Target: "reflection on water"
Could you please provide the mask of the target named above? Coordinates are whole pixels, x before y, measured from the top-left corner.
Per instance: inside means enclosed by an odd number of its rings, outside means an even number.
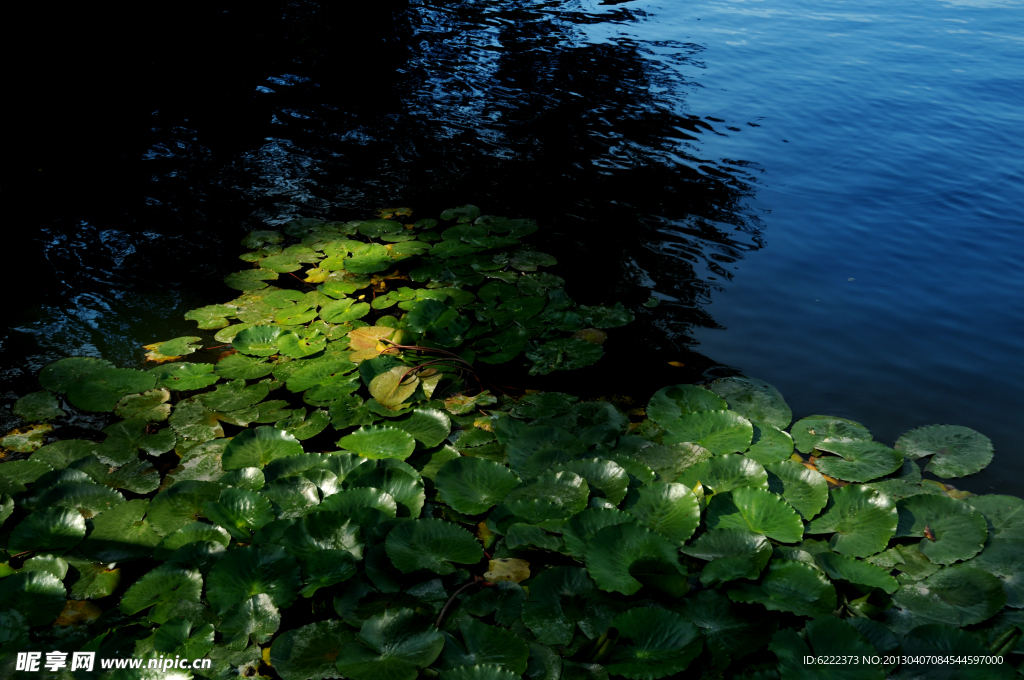
[[[547,0],[444,2],[429,0],[366,4],[375,16],[355,22],[340,3],[256,1],[239,13],[229,3],[181,3],[174,12],[139,16],[138,30],[112,36],[110,16],[65,17],[66,27],[47,24],[47,44],[63,50],[61,68],[24,67],[11,77],[25,92],[18,127],[32,143],[5,182],[37,216],[14,232],[12,249],[30,272],[0,330],[2,398],[33,389],[32,372],[59,355],[101,353],[124,365],[140,362],[142,344],[194,331],[183,311],[232,296],[220,279],[239,265],[237,239],[249,229],[298,217],[357,219],[379,205],[402,203],[424,217],[469,201],[491,213],[538,218],[537,246],[557,256],[571,294],[583,303],[620,300],[638,314],[635,326],[611,336],[602,369],[572,379],[644,397],[655,385],[740,369],[779,385],[799,416],[820,408],[863,421],[883,440],[937,419],[973,426],[994,438],[998,452],[1010,450],[1014,429],[992,412],[1019,408],[1021,326],[1021,223],[1014,196],[1022,178],[1019,87],[1024,28],[1013,3],[789,1],[775,5],[729,0],[667,5],[647,1]],[[52,91],[80,105],[54,107]],[[43,25],[40,17],[19,17],[20,26]]]

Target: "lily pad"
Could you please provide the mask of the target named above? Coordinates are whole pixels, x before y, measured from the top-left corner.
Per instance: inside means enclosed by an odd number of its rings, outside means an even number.
[[[745,452],[749,447],[753,437],[753,426],[747,419],[735,412],[722,410],[700,411],[685,414],[665,425],[667,432],[663,439],[664,444],[668,445],[684,442],[694,443],[717,455]]]
[[[169,390],[158,388],[141,393],[125,396],[118,401],[114,410],[115,415],[127,420],[135,418],[149,422],[161,422],[167,420],[171,410],[171,406],[168,402],[170,398]]]
[[[662,482],[640,487],[638,500],[627,511],[636,518],[639,523],[669,539],[680,546],[692,536],[700,521],[700,508],[696,497],[689,487],[682,484]]]
[[[214,365],[206,363],[181,363],[158,373],[157,378],[160,385],[167,389],[179,391],[186,391],[202,389],[211,385],[219,380],[220,376],[214,373]]]
[[[464,667],[470,668],[488,664],[505,668],[517,677],[526,671],[529,649],[525,641],[510,631],[496,626],[489,626],[472,617],[459,621],[458,626],[462,638],[461,642],[452,635],[446,635],[446,642],[436,666],[443,671]]]
[[[210,305],[203,307],[191,310],[185,314],[184,319],[189,320],[196,321],[200,329],[216,329],[225,327],[230,323],[227,319],[235,316],[238,310],[237,306],[227,305]]]
[[[406,608],[385,610],[371,617],[364,622],[355,639],[362,644],[350,644],[341,649],[336,662],[336,666],[341,675],[352,680],[415,680],[419,674],[419,669],[430,665],[436,660],[445,644],[444,638],[437,628],[418,620],[413,610]]]
[[[119,400],[125,395],[143,392],[151,389],[155,386],[156,378],[150,373],[133,369],[109,368],[101,368],[68,385],[67,390],[67,398],[71,404],[86,411],[103,412],[112,411]]]
[[[277,343],[278,338],[285,331],[280,326],[254,325],[239,332],[234,338],[232,342],[234,349],[243,354],[254,356],[270,356],[278,352]]]
[[[442,500],[458,512],[470,515],[483,513],[504,499],[506,495],[520,484],[520,478],[506,466],[480,458],[460,457],[444,465],[438,472],[435,479],[435,485]]]
[[[413,436],[402,430],[391,426],[364,426],[353,433],[341,438],[336,445],[364,457],[372,459],[395,458],[401,460],[408,458],[415,449],[416,442]]]
[[[831,552],[822,552],[815,555],[815,561],[832,580],[843,580],[870,588],[878,588],[891,595],[899,588],[898,582],[884,569],[864,561],[851,558]]]
[[[805,637],[790,629],[780,629],[774,635],[768,648],[777,656],[779,670],[783,677],[794,680],[812,680],[823,675],[849,680],[884,680],[886,673],[881,665],[868,663],[844,665],[822,674],[806,662],[812,658],[832,659],[844,656],[851,659],[866,659],[873,656],[877,657],[879,650],[848,621],[831,617],[824,617],[807,622]]]
[[[161,539],[146,516],[151,505],[150,501],[143,499],[134,499],[120,504],[107,510],[92,520],[92,530],[80,546],[78,550],[91,560],[105,563],[124,562],[151,556],[155,547],[159,544]]]
[[[966,502],[984,515],[988,523],[989,534],[994,538],[1019,538],[1024,539],[1024,500],[1016,497],[1001,495],[983,495],[969,498]],[[40,453],[37,451],[33,458]]]
[[[903,584],[893,597],[893,609],[888,611],[886,623],[897,632],[903,634],[920,625],[932,623],[947,623],[959,626],[976,624],[991,618],[1003,608],[1007,598],[1000,580],[988,572],[966,565],[956,565],[938,571],[927,578],[917,582]]]
[[[388,535],[386,542],[387,554],[396,568],[405,573],[421,570],[429,570],[441,575],[452,574],[455,570],[452,562],[463,564],[475,564],[483,558],[483,550],[470,533],[454,524],[434,519],[419,519],[406,522],[394,528]]]
[[[394,498],[387,493],[379,489],[364,487],[357,487],[343,490],[324,499],[318,509],[323,510],[337,511],[347,516],[355,516],[358,509],[373,508],[378,510],[390,517],[397,517],[397,504]]]
[[[788,460],[793,452],[794,446],[791,435],[773,426],[757,421],[751,421],[754,429],[754,440],[745,455],[763,465]]]
[[[217,375],[230,380],[243,379],[256,379],[264,377],[273,372],[275,365],[260,357],[247,355],[239,353],[235,353],[225,357],[215,364],[215,371]]]
[[[27,453],[35,451],[43,446],[45,437],[55,428],[51,425],[45,424],[34,424],[29,426],[15,429],[0,439],[0,447],[16,452]]]
[[[748,579],[756,579],[767,564],[772,554],[772,546],[766,537],[761,533],[742,528],[726,528],[707,531],[691,544],[680,549],[686,554],[709,562],[702,570],[700,580],[704,585],[709,586],[741,578]]]
[[[265,497],[254,491],[234,488],[227,488],[222,491],[217,502],[205,501],[203,508],[208,519],[227,530],[237,541],[249,541],[255,531],[276,518],[270,503]]]
[[[607,526],[636,521],[630,514],[616,509],[608,508],[589,508],[575,515],[565,523],[562,530],[565,547],[571,554],[580,559],[584,557],[587,546],[595,533]]]
[[[71,384],[85,379],[90,375],[104,369],[111,369],[115,366],[107,360],[90,357],[69,357],[49,364],[40,371],[38,378],[40,383],[45,389],[62,394],[67,391]]]
[[[837,608],[837,595],[834,587],[820,570],[802,562],[787,560],[773,560],[769,566],[769,570],[760,583],[742,583],[728,592],[729,597],[736,602],[758,603],[772,611],[788,611],[801,616],[825,616],[830,614]]]
[[[815,415],[806,417],[794,423],[790,430],[797,450],[803,453],[811,453],[819,442],[829,438],[834,441],[853,440],[871,441],[871,434],[864,426],[851,420],[830,416]]]
[[[685,571],[678,562],[676,546],[666,538],[633,522],[606,526],[593,534],[584,554],[587,571],[602,590],[631,596],[644,585],[630,573],[630,566],[639,561],[661,562],[677,570],[684,576]]]
[[[542,643],[552,645],[567,645],[571,642],[577,627],[589,637],[599,635],[606,630],[615,612],[600,595],[594,582],[583,568],[556,566],[542,571],[530,583],[530,595],[522,610],[522,622]]]
[[[765,465],[765,469],[768,474],[768,489],[780,495],[807,520],[811,519],[825,507],[828,499],[828,485],[823,476],[808,469],[802,464],[787,460]]]
[[[765,469],[759,464],[745,456],[730,454],[724,454],[709,459],[686,468],[676,481],[694,489],[698,483],[716,493],[724,493],[740,487],[768,488],[768,478]]]
[[[828,544],[831,549],[849,557],[866,557],[884,550],[896,532],[898,517],[895,503],[887,496],[871,489],[851,485],[832,490],[826,512],[808,525],[806,533],[811,534],[834,533]]]
[[[425,494],[422,482],[415,473],[411,474],[405,470],[398,468],[392,468],[378,467],[364,472],[347,481],[351,488],[364,487],[378,489],[385,492],[392,497],[402,506],[402,516],[418,517],[425,501]]]
[[[745,377],[730,377],[715,381],[707,388],[728,402],[728,408],[742,415],[752,421],[757,421],[781,429],[788,427],[792,421],[792,412],[779,391],[771,385],[763,381]]]
[[[278,545],[258,545],[230,550],[212,568],[207,579],[207,598],[214,611],[222,615],[235,605],[244,602],[254,595],[262,593],[269,595],[279,609],[287,607],[294,599],[300,587],[300,570],[296,560]]]
[[[603,350],[601,346],[575,338],[569,338],[549,341],[532,350],[526,352],[526,357],[534,363],[529,370],[529,375],[546,375],[556,370],[573,370],[587,366],[597,362],[603,355]]]
[[[449,417],[443,412],[437,409],[423,408],[417,408],[408,415],[391,421],[389,425],[403,430],[414,437],[423,447],[433,448],[443,443],[451,431],[451,422]]]
[[[983,515],[964,502],[943,496],[917,495],[899,500],[896,505],[899,515],[899,522],[895,536],[908,536],[926,538],[919,545],[920,551],[934,563],[948,565],[961,560],[967,560],[980,552],[988,536],[987,525]]]
[[[694,385],[682,384],[663,388],[654,394],[648,403],[646,411],[649,418],[664,427],[685,414],[703,411],[725,410],[729,407],[725,401],[706,388]]]
[[[262,467],[273,460],[303,453],[302,446],[295,437],[279,429],[268,426],[261,426],[254,429],[246,430],[232,439],[225,449],[222,458],[223,470],[233,470],[250,467]]]
[[[14,414],[29,422],[44,422],[63,416],[67,413],[60,408],[56,398],[53,394],[47,391],[32,392],[17,400],[13,409]]]
[[[991,441],[983,435],[967,427],[946,425],[933,425],[915,429],[903,435],[896,443],[896,448],[904,452],[908,458],[915,459],[932,456],[924,470],[943,478],[956,478],[973,474],[985,468],[992,460],[994,455]]]
[[[709,503],[706,522],[709,529],[722,528],[748,529],[762,534],[783,543],[794,543],[802,540],[804,528],[798,513],[778,495],[764,489],[747,487],[738,487],[724,494],[716,494]]]
[[[700,653],[704,645],[699,629],[681,614],[657,608],[635,608],[617,616],[610,625],[619,631],[620,637],[606,662],[608,672],[634,680],[654,680],[680,673],[685,670]]]
[[[419,384],[420,380],[411,369],[405,366],[398,366],[375,376],[371,381],[369,385],[370,394],[382,405],[389,408],[397,407],[414,394]]]
[[[816,449],[840,455],[842,459],[831,457],[820,457],[816,463],[817,469],[824,474],[842,480],[856,482],[864,482],[876,479],[900,469],[903,464],[903,456],[901,452],[870,440],[835,440],[827,438],[816,443]]]
[[[983,551],[966,564],[988,572],[1001,580],[1007,596],[1007,606],[1017,608],[1024,608],[1024,539],[998,538],[991,538]]]
[[[170,611],[178,602],[185,601],[199,602],[204,584],[199,570],[183,568],[177,565],[163,564],[142,576],[126,590],[120,601],[119,608],[126,614],[131,615],[154,606],[149,620],[159,623],[165,622]]]
[[[62,553],[78,545],[86,534],[86,525],[82,514],[73,509],[65,507],[43,507],[22,520],[14,529],[8,540],[7,549],[12,554],[32,551]]]
[[[203,516],[203,504],[207,501],[214,501],[218,499],[223,488],[221,484],[203,481],[186,480],[175,483],[155,496],[149,509],[147,518],[155,531],[162,536],[173,532]]]
[[[549,520],[566,519],[586,508],[589,491],[589,487],[585,479],[571,471],[547,472],[528,483],[514,488],[505,498],[504,503],[512,513],[532,523],[538,523]]]
[[[591,491],[596,496],[603,497],[609,503],[614,506],[619,504],[626,496],[629,485],[628,472],[614,461],[597,458],[590,458],[558,464],[553,471],[564,470],[577,474],[586,480]]]
[[[283,680],[316,680],[340,678],[335,665],[336,660],[342,649],[353,644],[354,635],[346,629],[345,624],[341,620],[331,619],[310,624],[284,632],[273,641],[270,653],[270,661],[274,669]]]
[[[26,571],[0,579],[0,602],[5,610],[13,610],[21,614],[28,626],[41,626],[53,623],[65,605],[66,591],[64,585],[53,574],[43,571]]]
[[[238,648],[247,646],[250,640],[257,645],[267,642],[279,628],[281,620],[280,613],[270,596],[261,593],[231,607],[224,613],[220,626],[225,644]]]

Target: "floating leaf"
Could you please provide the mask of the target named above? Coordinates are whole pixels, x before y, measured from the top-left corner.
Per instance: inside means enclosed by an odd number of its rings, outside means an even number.
[[[520,484],[519,478],[506,466],[479,458],[460,457],[443,466],[436,475],[435,482],[440,498],[458,512],[473,515],[483,513],[504,499],[506,495]]]
[[[768,572],[760,583],[741,583],[727,594],[733,601],[758,603],[772,611],[789,611],[801,616],[824,616],[832,613],[837,607],[837,598],[835,589],[823,573],[816,568],[801,562],[786,560],[772,560]]]
[[[643,584],[631,575],[630,568],[633,563],[641,561],[660,561],[677,569],[681,574],[686,575],[677,558],[677,549],[671,541],[633,522],[607,526],[594,533],[584,553],[587,571],[602,590],[629,595],[636,593]]]
[[[415,450],[415,440],[413,436],[398,428],[386,426],[365,426],[353,433],[341,438],[336,445],[366,458],[376,459],[389,458],[406,459]]]
[[[450,563],[475,564],[483,557],[483,551],[471,534],[458,526],[441,520],[429,519],[411,520],[398,526],[389,533],[386,542],[387,554],[396,568],[405,573],[426,569],[441,575],[445,575],[455,572],[455,567]]]
[[[232,439],[225,449],[222,458],[223,470],[233,470],[250,467],[262,467],[274,460],[303,453],[302,446],[295,437],[277,428],[266,426],[261,426],[254,429],[244,431]]]
[[[12,451],[26,453],[35,451],[43,446],[45,436],[53,430],[53,426],[46,424],[39,424],[13,430],[5,436],[0,439],[0,447],[8,449]]]
[[[908,458],[917,459],[931,455],[925,470],[943,478],[955,478],[973,474],[985,468],[991,461],[994,455],[991,441],[983,435],[967,427],[946,425],[933,425],[915,429],[901,436],[896,445]]]
[[[134,499],[115,506],[91,520],[93,526],[89,535],[77,549],[91,560],[106,563],[123,562],[151,556],[155,547],[160,543],[161,538],[150,523],[147,512],[151,506],[150,501],[143,499]]]
[[[451,421],[445,413],[436,409],[416,409],[408,415],[391,421],[390,425],[405,431],[412,436],[425,447],[433,448],[443,443],[451,431]]]
[[[596,532],[607,526],[636,521],[631,515],[616,509],[608,508],[589,508],[575,515],[563,526],[563,537],[566,549],[577,558],[583,558],[588,544]]]
[[[690,538],[700,522],[700,508],[697,500],[690,488],[682,484],[672,483],[656,483],[639,488],[639,499],[627,511],[636,518],[639,523],[680,545]]]
[[[516,558],[501,558],[490,560],[488,571],[484,573],[484,578],[488,581],[495,583],[506,581],[510,581],[516,583],[520,583],[530,577],[529,562]]]
[[[68,400],[75,406],[87,411],[112,411],[120,398],[128,394],[139,393],[155,387],[156,377],[146,372],[132,369],[102,368],[68,385],[67,390]]]
[[[254,325],[239,332],[234,338],[232,342],[234,349],[246,355],[259,356],[270,356],[278,352],[277,341],[283,330],[280,326]]]
[[[147,518],[157,533],[164,536],[203,516],[203,504],[207,501],[216,501],[221,493],[222,485],[212,482],[185,480],[176,483],[155,496],[149,509]]]
[[[779,391],[771,385],[761,380],[743,377],[731,377],[718,380],[709,385],[709,389],[727,402],[729,409],[737,412],[752,421],[757,421],[779,429],[787,428],[792,421],[792,412]]]
[[[834,441],[855,440],[871,441],[870,432],[860,424],[850,420],[836,417],[815,415],[806,417],[794,423],[790,431],[797,449],[804,453],[811,453],[819,442],[829,438]]]
[[[879,588],[889,594],[894,593],[899,587],[897,581],[886,570],[864,561],[854,559],[830,552],[822,552],[815,555],[815,562],[834,580],[843,580],[870,588]]]
[[[681,614],[657,608],[635,608],[617,616],[610,625],[619,631],[620,637],[606,662],[608,672],[635,680],[654,680],[683,672],[700,653],[703,647],[703,641],[699,630]]]
[[[174,605],[181,601],[199,602],[204,584],[199,570],[183,568],[177,565],[163,564],[142,576],[126,590],[120,601],[119,608],[126,614],[131,615],[154,606],[150,614],[150,621],[161,623],[167,620],[167,616]]]
[[[805,531],[809,534],[834,533],[828,544],[831,549],[849,557],[864,557],[875,554],[885,549],[890,538],[895,534],[898,520],[895,503],[887,496],[871,489],[852,485],[834,489],[830,492],[830,504],[824,514],[811,522]]]
[[[159,388],[144,392],[140,394],[129,395],[122,398],[117,402],[114,411],[116,415],[124,419],[137,419],[149,422],[161,422],[167,420],[171,410],[171,406],[168,402],[171,394],[165,389]]]
[[[1001,495],[983,495],[970,498],[965,501],[984,515],[988,523],[989,534],[994,538],[1019,538],[1024,539],[1024,500],[1016,497]],[[39,454],[38,450],[33,458]]]
[[[341,675],[352,680],[414,680],[418,675],[418,669],[432,664],[437,658],[445,644],[444,637],[434,626],[418,622],[412,609],[404,608],[384,610],[365,621],[356,637],[359,644],[352,644],[342,647],[337,659],[336,666]]]
[[[236,315],[238,308],[231,305],[211,305],[191,310],[185,314],[184,319],[189,320],[196,321],[200,329],[216,329],[225,327],[230,323],[227,319]]]
[[[90,357],[72,357],[61,359],[48,365],[41,370],[38,377],[40,383],[45,389],[59,393],[63,393],[67,391],[71,384],[85,379],[90,375],[104,369],[111,369],[115,366],[107,360]]]
[[[753,442],[745,455],[763,465],[788,460],[793,452],[794,446],[792,438],[788,433],[772,426],[756,421],[751,421],[754,429],[754,437]]]
[[[397,407],[414,393],[419,383],[419,379],[408,367],[398,366],[376,376],[370,382],[369,389],[372,396],[381,404],[387,407]]]
[[[529,375],[546,375],[556,370],[573,370],[590,365],[598,361],[603,355],[602,347],[586,341],[575,338],[567,338],[549,341],[541,345],[536,349],[526,352],[526,356],[533,364],[529,371]]]
[[[75,510],[87,519],[92,518],[117,505],[124,502],[124,496],[109,487],[90,482],[62,482],[51,487],[41,494],[36,501],[39,507],[47,508],[54,507],[62,507]]]
[[[749,421],[735,412],[720,410],[687,413],[665,425],[667,432],[663,439],[664,444],[668,445],[684,442],[694,443],[717,455],[742,452],[748,449],[753,437],[753,427]]]
[[[214,364],[181,363],[158,373],[157,378],[160,385],[167,389],[179,391],[186,391],[202,389],[218,381],[220,376],[214,373]]]
[[[397,504],[394,498],[387,493],[379,489],[363,487],[358,487],[343,490],[324,499],[318,509],[336,511],[348,516],[355,515],[357,510],[365,508],[375,508],[390,517],[395,517],[397,513]]]
[[[816,443],[816,448],[840,455],[842,460],[832,457],[822,457],[817,460],[816,467],[823,474],[846,481],[863,482],[879,478],[901,468],[904,459],[900,452],[873,441],[863,440],[833,440],[829,438]]]
[[[238,353],[234,353],[222,358],[215,366],[215,371],[217,375],[230,380],[243,379],[256,379],[264,377],[273,372],[275,365],[260,357],[250,356]]]
[[[743,456],[730,454],[726,454],[714,457],[686,468],[676,481],[694,489],[698,483],[713,490],[714,493],[723,493],[741,487],[768,488],[768,479],[766,471],[760,464]]]
[[[32,392],[17,400],[13,409],[14,414],[29,422],[43,422],[65,416],[66,412],[61,409],[54,395],[46,391]]]
[[[268,594],[278,608],[285,608],[294,600],[300,585],[300,571],[295,559],[278,545],[259,545],[230,550],[212,567],[207,580],[207,598],[214,611],[222,615],[235,605],[247,600],[253,595],[261,593]]]
[[[811,519],[825,507],[828,499],[828,486],[824,477],[793,461],[786,460],[765,465],[765,469],[768,474],[768,489],[780,495],[807,520]]]
[[[51,624],[59,616],[65,605],[66,591],[61,581],[52,574],[44,571],[26,571],[0,579],[0,602],[6,610],[13,610],[22,615],[29,626],[39,626]]]
[[[691,544],[680,549],[686,554],[709,562],[701,572],[700,580],[704,585],[709,586],[741,578],[756,579],[767,564],[772,554],[772,547],[768,540],[762,533],[743,528],[724,528],[707,531]]]
[[[512,513],[533,523],[556,519],[566,519],[586,508],[589,491],[589,487],[585,479],[574,473],[566,471],[545,473],[532,481],[515,488],[505,497],[504,503]]]
[[[237,541],[249,541],[254,532],[275,518],[270,502],[263,496],[253,491],[234,488],[223,489],[217,502],[204,502],[204,511],[208,519],[227,530]]]
[[[226,645],[245,647],[251,638],[253,643],[260,644],[269,640],[280,626],[280,614],[271,597],[261,593],[231,607],[224,613],[220,627]]]
[[[966,503],[945,496],[919,495],[898,500],[896,504],[899,515],[899,524],[896,530],[896,536],[929,537],[919,544],[920,551],[934,563],[946,565],[973,557],[980,552],[986,541],[988,533],[985,518]]]
[[[342,649],[353,644],[354,635],[346,629],[341,621],[331,619],[310,624],[284,632],[274,640],[270,650],[270,661],[274,669],[283,680],[317,680],[339,678],[335,663]]]
[[[810,660],[839,658],[842,654],[851,659],[866,659],[877,656],[879,651],[848,621],[830,617],[824,617],[807,622],[805,639],[793,629],[780,629],[773,636],[769,649],[777,656],[782,677],[798,680],[810,680],[822,675],[806,662]],[[869,664],[866,660],[863,664],[845,665],[840,669],[827,671],[827,675],[850,680],[885,680],[885,670],[878,664]]]
[[[662,426],[666,426],[677,419],[682,415],[701,411],[724,410],[728,408],[727,403],[710,391],[701,386],[682,384],[663,388],[654,394],[648,403],[646,411],[649,418]]]
[[[739,486],[726,494],[717,493],[709,503],[706,522],[709,529],[722,528],[748,529],[763,534],[782,543],[795,543],[802,539],[804,528],[799,515],[779,496],[764,489]]]
[[[81,542],[86,532],[86,524],[81,513],[65,507],[43,507],[22,520],[14,529],[8,540],[7,549],[12,554],[32,551],[62,553],[72,548]]]
[[[605,631],[614,613],[600,597],[594,582],[588,575],[585,569],[575,567],[557,566],[541,571],[530,583],[530,596],[522,610],[522,623],[544,644],[570,644],[577,626],[589,637]]]
[[[514,633],[500,627],[487,625],[476,619],[469,618],[459,621],[458,627],[462,638],[461,644],[454,636],[448,636],[441,655],[438,660],[437,667],[444,671],[462,667],[473,668],[488,664],[505,667],[517,677],[526,671],[529,649],[525,641]]]
[[[584,478],[593,493],[604,498],[613,505],[617,505],[625,498],[629,484],[628,474],[622,467],[613,461],[596,458],[589,458],[560,464],[554,469],[573,472]]]
[[[956,565],[938,571],[921,581],[902,584],[893,597],[893,609],[887,612],[887,624],[899,633],[905,633],[919,625],[931,623],[949,623],[959,626],[977,624],[990,618],[999,612],[1006,603],[1007,598],[1000,580],[988,572],[965,565]]]

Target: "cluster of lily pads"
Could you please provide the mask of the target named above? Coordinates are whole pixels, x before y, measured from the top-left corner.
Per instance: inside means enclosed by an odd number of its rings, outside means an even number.
[[[245,237],[251,268],[226,277],[241,297],[187,314],[215,337],[187,336],[147,345],[150,370],[116,368],[102,359],[75,356],[46,366],[38,377],[43,390],[21,398],[14,409],[29,424],[0,440],[8,459],[0,464],[0,672],[9,676],[17,651],[95,651],[98,658],[210,658],[209,670],[42,671],[33,677],[187,678],[278,677],[284,680],[416,680],[581,680],[685,678],[821,678],[807,655],[957,654],[1006,657],[1024,652],[1024,499],[971,495],[921,473],[948,480],[981,471],[993,458],[991,442],[969,428],[937,425],[909,431],[891,447],[875,441],[863,425],[837,417],[811,416],[796,421],[778,390],[751,377],[666,387],[632,411],[555,392],[495,396],[485,389],[486,364],[526,359],[529,373],[541,374],[596,362],[606,330],[631,320],[625,308],[576,306],[556,276],[535,271],[554,259],[524,247],[518,239],[537,228],[531,221],[482,216],[465,205],[435,219],[403,225],[406,209],[386,210],[381,219],[347,223],[302,220]],[[923,667],[859,664],[836,671],[849,678],[919,677]],[[114,413],[118,421],[67,439],[69,412]],[[1008,664],[958,667],[961,677],[998,678],[1016,674]]]

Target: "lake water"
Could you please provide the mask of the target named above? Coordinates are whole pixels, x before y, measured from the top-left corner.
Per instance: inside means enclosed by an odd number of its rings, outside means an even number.
[[[487,213],[538,218],[534,245],[557,256],[570,293],[583,303],[622,301],[638,314],[634,326],[613,333],[599,369],[564,376],[563,388],[629,393],[644,400],[657,386],[740,372],[774,383],[799,416],[825,412],[858,420],[889,445],[908,428],[935,423],[965,424],[991,437],[998,453],[993,468],[960,483],[978,492],[1021,493],[1024,467],[1020,444],[1024,338],[1024,190],[1024,2],[960,2],[501,2],[494,0],[450,4],[423,0],[375,6],[376,19],[355,24],[342,8],[307,2],[256,2],[240,13],[227,3],[186,3],[133,16],[137,30],[116,30],[124,18],[90,11],[43,22],[43,14],[15,18],[47,46],[46,57],[18,58],[7,87],[18,96],[11,128],[26,145],[7,162],[2,189],[9,200],[8,287],[0,337],[0,404],[36,388],[33,373],[50,361],[69,354],[101,354],[123,365],[139,365],[143,344],[193,332],[184,311],[233,297],[220,279],[240,267],[238,239],[248,230],[298,217],[358,219],[382,205],[411,205],[419,218],[471,201]],[[9,410],[0,410],[0,426],[14,425]]]

